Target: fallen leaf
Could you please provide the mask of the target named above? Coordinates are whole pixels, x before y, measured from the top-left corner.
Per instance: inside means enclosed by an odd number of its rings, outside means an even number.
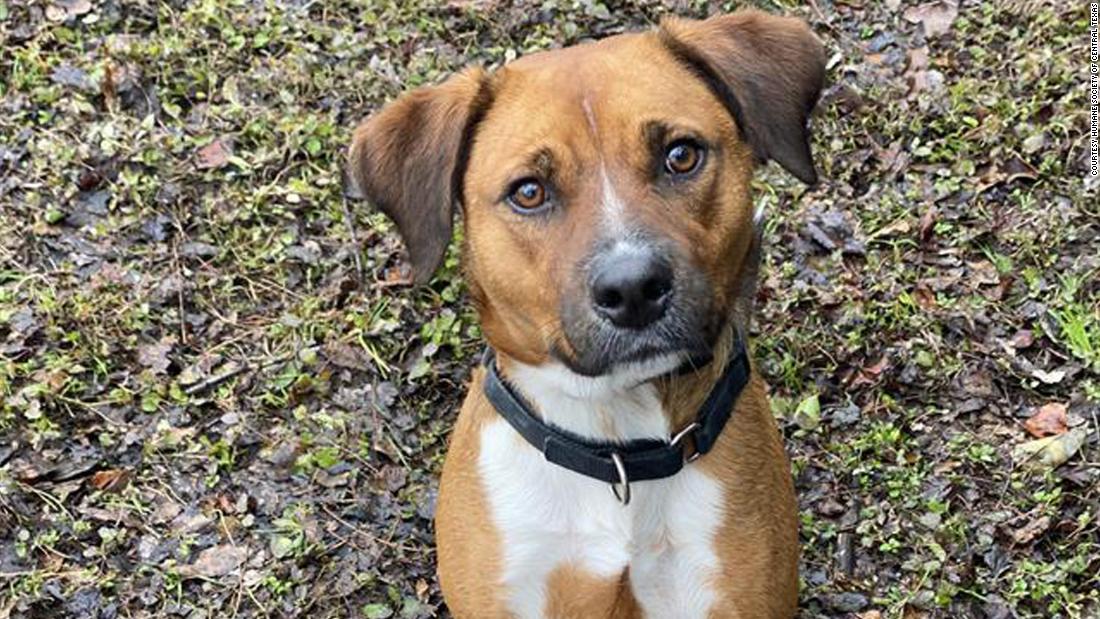
[[[1013,540],[1019,545],[1025,545],[1030,543],[1047,531],[1050,527],[1052,521],[1049,516],[1043,516],[1030,522],[1024,526],[1012,532]]]
[[[948,33],[958,14],[958,3],[954,0],[939,0],[939,1],[922,4],[905,10],[903,17],[909,22],[922,24],[926,37],[936,37]]]
[[[228,545],[220,545],[203,550],[192,564],[179,566],[178,572],[181,577],[188,578],[214,578],[230,574],[242,564],[247,556],[247,550],[243,547]]]
[[[379,603],[372,603],[363,606],[362,611],[363,615],[368,619],[387,619],[393,615],[393,610],[385,604]]]
[[[389,491],[395,492],[405,486],[407,482],[407,471],[403,468],[398,466],[388,465],[381,470],[381,477]]]
[[[911,155],[905,150],[901,141],[897,139],[884,149],[873,145],[877,157],[881,163],[881,168],[885,170],[889,175],[895,177],[906,169],[911,159]],[[885,231],[896,226],[902,226],[907,230],[909,226],[909,222],[903,219],[899,219],[876,233],[878,235],[885,233]]]
[[[922,281],[917,283],[913,296],[916,302],[922,309],[929,310],[935,309],[937,305],[936,299],[936,295],[927,282]]]
[[[930,205],[921,217],[919,225],[919,235],[921,243],[928,243],[932,238],[936,221],[938,216],[938,210],[934,205]]]
[[[1066,377],[1066,371],[1061,369],[1055,370],[1048,372],[1037,368],[1032,370],[1032,376],[1034,377],[1044,384],[1058,384]]]
[[[221,168],[227,165],[232,154],[232,150],[228,143],[223,138],[218,138],[209,144],[197,150],[197,159],[196,166],[200,169],[216,169]]]
[[[1000,184],[1007,184],[1017,180],[1037,180],[1040,173],[1031,165],[1017,156],[1013,156],[1003,167],[1000,163],[991,163],[982,167],[979,176],[979,184],[975,192],[980,194]]]
[[[1012,346],[1017,349],[1026,349],[1032,346],[1034,342],[1034,336],[1030,330],[1021,330],[1012,336],[1011,341]]]
[[[1056,468],[1070,459],[1082,446],[1087,436],[1087,431],[1083,428],[1077,428],[1060,435],[1043,438],[1026,442],[1016,446],[1012,453],[1013,460],[1019,464],[1035,470],[1048,470]]]
[[[807,397],[800,402],[795,412],[793,419],[800,428],[811,431],[817,428],[820,424],[820,403],[817,393]]]
[[[889,361],[888,356],[884,355],[874,363],[867,365],[859,369],[855,374],[851,382],[851,387],[873,384],[878,380],[880,376],[889,366]]]
[[[1033,154],[1043,149],[1047,144],[1046,134],[1038,133],[1025,139],[1021,145],[1023,152],[1027,154]]]
[[[138,360],[141,365],[150,369],[157,374],[162,374],[166,372],[172,361],[167,356],[172,350],[176,341],[175,337],[169,336],[154,344],[147,344],[139,346],[138,351]]]
[[[281,535],[274,535],[270,541],[269,548],[273,556],[277,559],[281,559],[290,556],[298,546],[299,542],[292,537]]]
[[[912,72],[921,71],[927,69],[929,65],[929,49],[927,45],[916,48],[912,48],[907,52],[908,60],[908,71]]]
[[[56,84],[88,92],[94,92],[96,89],[96,85],[86,72],[78,68],[68,64],[61,64],[54,69],[50,75],[51,81]]]
[[[897,236],[901,236],[910,232],[911,228],[910,222],[905,219],[899,219],[872,233],[869,238],[875,238]]]
[[[151,522],[158,524],[162,524],[170,521],[177,517],[183,508],[177,503],[169,499],[161,499],[159,503],[151,515]]]
[[[498,0],[447,0],[446,6],[451,9],[460,11],[468,9],[472,9],[476,11],[485,11],[494,9],[498,3]]]
[[[324,344],[323,351],[326,359],[335,365],[343,368],[367,371],[370,367],[369,360],[361,349],[344,342],[335,341],[331,341]]]
[[[929,50],[927,46],[910,49],[907,53],[908,62],[904,76],[908,85],[907,98],[912,99],[918,94],[927,90],[935,91],[944,87],[945,79],[940,71],[929,68]]]
[[[90,479],[90,484],[98,490],[116,492],[120,491],[128,484],[130,476],[128,471],[121,469],[110,469],[96,472]]]
[[[1032,435],[1038,438],[1063,434],[1067,431],[1067,409],[1065,405],[1060,403],[1049,403],[1039,408],[1037,412],[1025,421],[1025,428]]]
[[[54,22],[61,22],[73,17],[81,16],[90,12],[93,8],[89,0],[58,0],[47,6],[45,11],[47,19]]]

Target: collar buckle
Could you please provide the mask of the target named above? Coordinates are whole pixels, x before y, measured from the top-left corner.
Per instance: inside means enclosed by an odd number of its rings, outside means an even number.
[[[693,436],[701,427],[699,421],[693,421],[674,435],[670,441],[670,445],[674,447],[679,447],[688,436]],[[698,459],[702,454],[693,446],[693,451],[690,455],[685,452],[685,462],[690,463]],[[692,442],[694,443],[694,437]]]

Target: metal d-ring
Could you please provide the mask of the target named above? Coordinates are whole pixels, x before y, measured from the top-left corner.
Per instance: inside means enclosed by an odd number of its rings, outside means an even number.
[[[611,490],[618,501],[624,506],[629,505],[631,498],[631,491],[624,463],[621,456],[616,452],[612,452],[611,457],[619,477],[619,483],[611,483]],[[621,485],[622,491],[619,490]]]
[[[684,438],[691,434],[693,434],[702,426],[697,422],[693,422],[678,432],[670,441],[670,445],[677,448],[682,442]],[[696,447],[694,452],[689,456],[685,456],[685,461],[689,463],[693,462],[701,456],[701,454]]]

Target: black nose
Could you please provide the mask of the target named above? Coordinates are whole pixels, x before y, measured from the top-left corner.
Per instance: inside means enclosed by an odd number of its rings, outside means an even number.
[[[673,287],[673,272],[668,262],[648,251],[643,250],[612,254],[598,264],[591,286],[592,298],[597,311],[615,325],[622,328],[641,329],[660,319],[664,315]]]

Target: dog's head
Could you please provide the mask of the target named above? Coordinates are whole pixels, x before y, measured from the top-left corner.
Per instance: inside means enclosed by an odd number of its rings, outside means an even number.
[[[803,22],[751,10],[701,21],[670,19],[654,32],[614,36],[597,42],[528,56],[490,74],[470,68],[437,86],[415,89],[359,125],[350,152],[350,174],[367,197],[395,221],[409,252],[416,279],[424,282],[439,265],[452,234],[453,204],[461,205],[466,225],[464,261],[471,294],[479,311],[487,339],[499,352],[534,366],[555,359],[581,375],[596,376],[627,366],[663,373],[690,358],[707,354],[736,302],[754,232],[749,185],[755,163],[771,159],[808,184],[816,180],[808,142],[807,119],[821,88],[824,70],[823,47]]]

